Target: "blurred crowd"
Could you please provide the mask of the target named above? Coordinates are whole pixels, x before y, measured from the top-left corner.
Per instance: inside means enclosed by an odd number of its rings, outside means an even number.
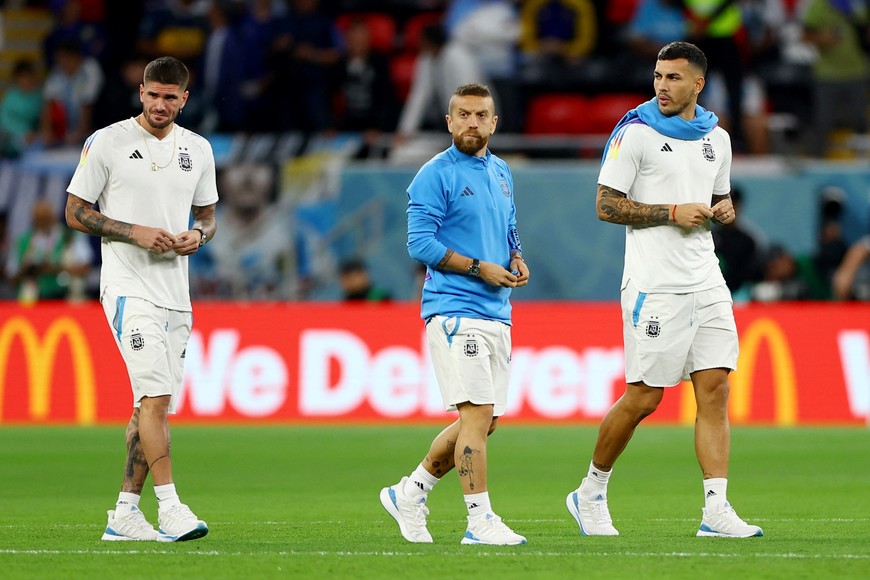
[[[442,132],[446,103],[454,87],[467,82],[484,82],[493,88],[500,112],[499,132],[520,135],[576,133],[606,134],[626,109],[652,97],[652,68],[658,48],[672,40],[691,40],[705,51],[711,65],[701,104],[715,111],[731,134],[737,155],[791,152],[807,157],[837,158],[866,140],[870,67],[870,2],[854,0],[151,0],[113,3],[106,0],[9,0],[6,9],[33,9],[52,16],[36,58],[16,58],[8,67],[0,108],[0,154],[13,160],[32,150],[79,146],[94,129],[142,112],[138,90],[146,63],[165,53],[180,57],[192,69],[191,96],[178,123],[206,135],[251,133],[357,134],[356,158],[384,159],[431,130]],[[289,226],[292,211],[276,192],[274,168],[244,166],[223,177],[228,195],[221,234],[197,267],[214,275],[194,282],[194,291],[206,297],[304,298],[315,273],[306,255],[304,236]],[[820,192],[818,253],[796,258],[744,222],[717,230],[716,242],[732,291],[745,299],[870,298],[868,282],[862,278],[870,248],[868,238],[848,247],[839,235],[836,194]],[[79,265],[95,258],[96,245],[48,226],[44,208],[35,208],[32,227],[21,240],[0,236],[5,269],[0,279],[0,295],[52,297],[60,288],[73,297],[86,296],[91,285]],[[285,241],[273,254],[264,255],[255,241],[264,236]],[[343,275],[349,281],[365,264],[355,260]],[[363,297],[389,294],[359,290],[345,292]],[[0,213],[0,229],[9,217]],[[337,280],[341,265],[332,264]]]
[[[39,8],[54,17],[42,43],[42,59],[11,62],[0,117],[4,155],[13,156],[35,143],[45,146],[79,142],[92,129],[138,112],[138,87],[144,65],[158,55],[171,54],[184,60],[193,72],[191,96],[183,123],[202,133],[280,131],[354,131],[367,135],[361,156],[380,155],[420,130],[439,128],[448,90],[466,81],[483,81],[495,89],[503,119],[502,132],[530,133],[543,124],[528,118],[542,109],[532,106],[542,95],[626,95],[645,100],[651,93],[651,66],[658,48],[670,41],[687,38],[707,53],[711,69],[701,103],[714,110],[731,132],[737,152],[759,154],[771,152],[771,130],[794,141],[796,149],[808,156],[836,155],[844,138],[867,133],[870,16],[866,0],[292,0],[150,0],[124,3],[105,0],[12,0],[6,5]],[[582,110],[582,116],[606,114],[590,107]]]

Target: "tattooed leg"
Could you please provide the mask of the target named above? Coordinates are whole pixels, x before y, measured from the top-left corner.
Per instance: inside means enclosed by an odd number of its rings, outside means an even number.
[[[171,443],[168,420],[169,395],[158,397],[143,397],[140,403],[140,427],[141,445],[155,486],[172,483]]]
[[[455,465],[454,453],[460,429],[460,422],[457,420],[444,429],[433,441],[423,463],[424,468],[431,474],[440,479],[444,475],[453,469]]]
[[[469,403],[464,403],[458,406],[460,417],[459,421],[460,427],[455,448],[454,459],[464,494],[468,495],[487,491],[487,465],[486,440],[493,421],[493,405],[476,405]]]
[[[141,495],[144,484],[149,471],[147,462],[141,444],[139,432],[139,408],[134,410],[128,425],[125,436],[127,453],[123,480],[122,483],[122,491]]]

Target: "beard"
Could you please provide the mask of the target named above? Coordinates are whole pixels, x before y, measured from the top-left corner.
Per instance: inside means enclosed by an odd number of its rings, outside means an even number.
[[[173,123],[177,115],[177,111],[175,114],[167,113],[167,119],[161,122],[156,122],[147,110],[143,110],[143,115],[147,123],[154,129],[164,129]]]
[[[468,155],[474,155],[478,152],[486,147],[488,143],[489,136],[477,135],[466,132],[457,136],[454,135],[453,141],[459,151]]]

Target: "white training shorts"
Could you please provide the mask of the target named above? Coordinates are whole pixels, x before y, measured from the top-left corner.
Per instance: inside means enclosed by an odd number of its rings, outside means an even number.
[[[694,371],[716,368],[736,369],[739,347],[730,293],[725,285],[698,292],[683,294],[641,293],[629,282],[621,295],[625,357],[626,383],[642,382],[650,387],[665,387],[677,385],[682,380],[688,380]]]
[[[170,310],[157,306],[145,299],[113,295],[109,289],[105,289],[101,297],[101,302],[114,337],[126,365],[132,388],[134,407],[139,407],[142,397],[155,397],[171,395],[169,412],[174,414],[183,377],[185,349],[192,329],[192,312]]]
[[[511,341],[510,326],[498,321],[456,317],[434,316],[427,322],[426,331],[433,367],[446,410],[455,411],[459,403],[468,402],[479,405],[492,404],[494,418],[504,414],[507,404],[510,369]]]

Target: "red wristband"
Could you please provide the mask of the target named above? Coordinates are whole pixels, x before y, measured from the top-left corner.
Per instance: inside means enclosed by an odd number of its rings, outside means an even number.
[[[676,223],[675,212],[676,212],[677,204],[674,204],[672,211],[672,215],[671,218],[674,223]]]

